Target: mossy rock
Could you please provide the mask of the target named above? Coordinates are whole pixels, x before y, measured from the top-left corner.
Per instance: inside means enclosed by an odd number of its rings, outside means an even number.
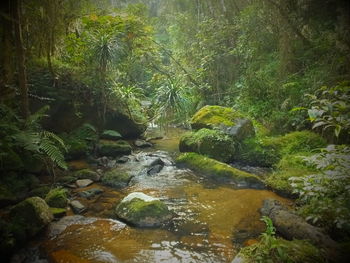
[[[101,134],[100,138],[102,139],[111,140],[117,140],[122,139],[122,135],[117,131],[113,130],[104,130]]]
[[[238,148],[235,160],[254,166],[262,166],[271,167],[277,164],[284,156],[292,154],[310,152],[326,146],[326,141],[318,134],[308,131],[295,131],[282,136],[266,137],[261,138],[257,137],[245,139]]]
[[[99,143],[99,154],[102,156],[113,156],[113,157],[121,155],[127,155],[131,153],[132,149],[132,148],[129,143],[123,140],[114,141],[108,140],[100,140]]]
[[[176,160],[178,164],[186,166],[195,171],[208,177],[209,178],[219,182],[233,184],[237,187],[242,188],[254,188],[261,189],[265,187],[264,183],[256,176],[252,174],[242,171],[232,167],[227,164],[218,161],[195,153],[184,153],[179,156]]]
[[[45,185],[44,186],[40,186],[31,190],[29,194],[31,196],[37,196],[43,198],[45,198],[48,193],[50,192],[51,188],[49,186]]]
[[[65,136],[64,141],[68,149],[68,151],[66,155],[66,158],[70,160],[74,159],[78,159],[86,156],[89,151],[91,151],[91,148],[86,141],[78,138],[70,137],[66,137]]]
[[[165,223],[172,218],[172,214],[164,203],[157,199],[146,195],[145,194],[136,192],[130,194],[122,200],[116,208],[115,213],[117,217],[124,220],[132,225],[143,227],[156,227],[160,226]]]
[[[188,132],[181,136],[179,144],[179,148],[180,152],[194,152],[205,155],[223,162],[228,162],[232,160],[234,156],[235,150],[235,144],[234,140],[220,131],[203,128],[195,132]]]
[[[231,108],[219,106],[213,106],[207,105],[202,108],[196,113],[195,113],[190,122],[192,129],[199,130],[197,129],[207,128],[211,129],[212,128],[217,127],[221,125],[230,126],[234,126],[235,122],[234,121],[238,118],[244,118],[243,114],[239,113],[240,112],[235,111]]]
[[[272,247],[262,241],[242,249],[232,262],[233,263],[252,263],[256,262],[256,258],[261,258],[262,262],[267,262],[278,263],[282,262],[303,263],[328,262],[325,257],[324,253],[319,249],[310,243],[304,240],[294,240],[290,241],[280,238],[276,238],[274,243],[274,247]],[[280,247],[280,250],[283,255],[281,258],[280,253],[276,253],[276,247]]]
[[[65,189],[61,188],[57,188],[53,189],[46,195],[45,200],[47,204],[51,207],[60,208],[64,208],[67,206],[68,202],[67,196],[67,192]]]
[[[116,168],[105,173],[103,177],[102,178],[102,184],[115,188],[120,189],[128,186],[129,183],[132,177],[133,176],[129,174],[121,171]]]
[[[21,242],[25,241],[34,236],[38,233],[47,225],[52,221],[53,217],[48,205],[44,200],[39,197],[30,197],[19,203],[13,207],[10,211],[10,217],[12,225],[12,229],[15,238]]]
[[[64,175],[66,176],[61,176],[57,178],[57,182],[63,184],[70,184],[74,183],[77,179],[75,176],[71,175]]]
[[[75,172],[74,173],[74,177],[78,179],[90,179],[96,182],[97,181],[99,181],[100,177],[98,173],[90,169],[82,169]]]

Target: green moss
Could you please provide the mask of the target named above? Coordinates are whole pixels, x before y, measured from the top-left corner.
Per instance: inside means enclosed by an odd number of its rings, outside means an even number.
[[[137,198],[133,198],[132,200],[127,202],[123,202],[118,205],[116,209],[119,216],[131,223],[135,225],[144,225],[152,224],[156,221],[162,221],[169,216],[170,212],[165,204],[159,200],[147,201]],[[146,222],[149,221],[149,223]]]
[[[224,107],[218,106],[211,106],[207,105],[202,108],[192,117],[191,122],[191,126],[193,129],[210,128],[216,127],[220,125],[233,126],[234,124],[234,120],[238,118],[243,118],[244,116],[240,113],[235,111],[231,108]]]
[[[119,171],[116,167],[116,169],[113,169],[105,173],[101,180],[103,184],[118,189],[123,188],[127,186],[132,177],[133,176],[129,174],[124,172]]]
[[[308,242],[304,240],[294,240],[290,241],[279,238],[277,238],[273,245],[273,246],[260,242],[242,249],[239,254],[245,259],[244,262],[247,263],[252,263],[256,262],[256,259],[259,258],[261,262],[267,262],[278,263],[282,262],[299,263],[304,263],[327,262],[323,252]],[[278,252],[277,246],[280,250]]]
[[[287,195],[291,195],[293,191],[293,188],[290,183],[289,178],[294,177],[298,177],[314,173],[315,169],[307,165],[303,159],[303,157],[309,156],[312,154],[308,152],[303,152],[305,153],[301,153],[286,155],[282,158],[276,166],[276,170],[273,173],[269,175],[265,181],[269,186],[278,191]]]
[[[100,140],[99,143],[99,153],[100,155],[109,156],[115,156],[127,154],[130,154],[132,149],[129,143],[123,140],[114,141],[106,140]]]
[[[60,208],[50,207],[49,209],[52,214],[53,214],[54,218],[60,218],[66,215],[66,209],[64,208]]]
[[[235,144],[233,139],[228,136],[217,130],[212,130],[204,128],[194,132],[190,132],[183,135],[180,139],[179,148],[181,152],[194,152],[202,154],[220,161],[227,162],[233,159],[235,151]]]
[[[298,131],[289,133],[283,136],[267,137],[258,137],[245,139],[238,148],[238,152],[234,159],[250,165],[271,167],[276,165],[284,156],[302,152],[310,152],[323,147],[326,146],[326,141],[319,135],[309,131]]]
[[[114,130],[104,130],[101,135],[102,140],[103,139],[112,140],[117,140],[122,138],[122,135],[118,132]]]
[[[67,196],[67,192],[65,189],[61,188],[55,188],[57,189],[53,189],[46,195],[45,200],[47,204],[51,207],[60,208],[65,208],[67,205],[68,201]]]
[[[260,179],[256,176],[232,167],[226,164],[210,158],[194,153],[184,153],[179,156],[176,160],[178,164],[183,164],[192,169],[214,180],[221,182],[229,183],[233,183],[239,187],[264,188],[264,185]]]

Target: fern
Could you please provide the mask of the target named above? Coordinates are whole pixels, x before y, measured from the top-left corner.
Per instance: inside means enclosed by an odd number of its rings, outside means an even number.
[[[43,138],[40,143],[40,150],[46,154],[50,159],[53,162],[59,167],[63,169],[67,169],[67,165],[64,159],[64,156],[59,148],[55,145],[53,143],[50,139],[46,138]]]
[[[43,131],[42,133],[42,137],[48,139],[50,139],[58,143],[65,151],[66,152],[68,151],[67,147],[64,142],[62,138],[61,138],[55,134],[51,132],[47,131]]]

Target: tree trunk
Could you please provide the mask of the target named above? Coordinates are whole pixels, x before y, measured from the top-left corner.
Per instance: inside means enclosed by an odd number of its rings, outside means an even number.
[[[23,44],[21,24],[21,0],[13,0],[13,12],[14,24],[15,42],[18,72],[18,80],[20,96],[21,97],[20,104],[21,113],[23,118],[26,119],[29,117],[29,106],[28,93],[27,78],[25,64],[25,56]]]

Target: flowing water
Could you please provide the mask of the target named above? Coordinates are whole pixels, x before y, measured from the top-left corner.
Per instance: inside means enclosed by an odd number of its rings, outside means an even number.
[[[172,129],[172,133],[162,140],[157,140],[155,148],[151,151],[135,153],[129,157],[130,161],[124,164],[118,164],[118,168],[134,175],[129,187],[120,191],[97,184],[87,187],[92,189],[97,187],[105,191],[102,194],[90,200],[78,198],[88,209],[84,216],[69,216],[51,226],[47,240],[40,246],[51,262],[179,262],[231,262],[240,247],[251,242],[264,230],[264,226],[260,219],[259,209],[266,198],[275,198],[285,203],[289,201],[268,190],[236,189],[228,186],[215,184],[188,170],[180,169],[175,166],[171,156],[177,153],[178,137],[178,131]],[[170,224],[163,228],[145,229],[131,227],[113,218],[113,208],[123,197],[132,192],[141,192],[162,199],[176,215]],[[146,173],[150,163],[159,157],[165,164],[164,168],[158,173],[150,176]],[[74,190],[75,193],[87,188]]]

